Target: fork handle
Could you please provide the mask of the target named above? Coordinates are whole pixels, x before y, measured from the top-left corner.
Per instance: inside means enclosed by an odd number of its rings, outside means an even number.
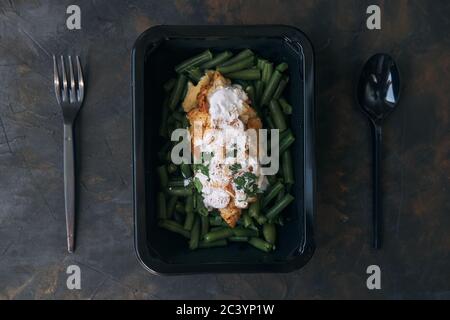
[[[73,131],[73,124],[64,124],[64,184],[65,206],[67,240],[68,252],[71,253],[74,251],[74,242],[75,220],[75,181],[74,154]]]

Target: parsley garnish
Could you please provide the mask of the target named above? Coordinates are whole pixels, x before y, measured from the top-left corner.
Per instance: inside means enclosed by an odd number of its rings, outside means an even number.
[[[201,182],[200,181],[196,176],[193,181],[195,187],[200,194],[202,191],[202,187],[203,187]]]
[[[238,190],[241,190],[245,192],[249,197],[255,196],[258,190],[257,185],[257,179],[256,175],[250,172],[245,172],[244,174],[237,176],[234,180],[235,185]]]
[[[209,167],[203,164],[194,164],[194,171],[199,171],[206,176],[209,177]]]
[[[229,167],[233,174],[236,174],[241,168],[242,170],[242,168],[241,164],[237,163],[230,165],[230,167]]]

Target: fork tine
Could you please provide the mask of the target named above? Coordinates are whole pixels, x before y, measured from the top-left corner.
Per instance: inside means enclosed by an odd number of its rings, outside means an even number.
[[[69,64],[69,69],[70,85],[69,94],[70,102],[72,103],[76,102],[76,89],[75,85],[74,72],[73,68],[72,59],[70,55],[68,56]]]
[[[81,103],[83,101],[84,95],[84,81],[83,76],[82,69],[79,56],[76,56],[77,65],[77,69],[78,89],[78,99]]]
[[[53,55],[53,59],[54,75],[54,83],[55,93],[58,103],[59,104],[61,103],[60,98],[61,90],[59,78],[58,68],[57,64],[56,57],[57,56]]]
[[[61,60],[62,78],[62,82],[63,86],[62,93],[62,99],[60,99],[64,102],[69,101],[68,96],[68,87],[66,71],[65,67],[64,58],[61,54]]]

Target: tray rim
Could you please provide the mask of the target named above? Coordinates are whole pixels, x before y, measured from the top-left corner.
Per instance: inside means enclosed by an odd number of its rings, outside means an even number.
[[[292,272],[301,268],[310,261],[315,251],[314,232],[314,218],[316,207],[316,199],[315,130],[315,78],[314,51],[311,42],[303,32],[295,27],[282,25],[157,25],[142,32],[135,42],[131,54],[132,123],[132,166],[134,233],[134,243],[135,253],[140,264],[148,271],[157,275],[177,275],[219,273],[285,273]],[[216,263],[196,265],[192,264],[175,264],[165,263],[151,258],[148,246],[141,244],[147,242],[146,231],[142,232],[141,228],[146,229],[145,210],[142,205],[142,198],[145,205],[145,183],[142,157],[143,143],[144,139],[142,134],[143,128],[143,108],[139,108],[139,104],[143,104],[143,95],[138,93],[143,91],[144,62],[149,43],[154,43],[172,38],[226,37],[237,31],[241,32],[239,36],[265,36],[282,37],[286,40],[296,42],[300,45],[303,57],[304,87],[304,176],[304,227],[305,237],[300,254],[291,260],[278,263]]]

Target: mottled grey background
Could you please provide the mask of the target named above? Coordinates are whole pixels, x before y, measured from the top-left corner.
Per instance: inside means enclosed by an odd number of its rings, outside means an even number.
[[[0,0],[0,299],[35,298],[39,299],[166,298],[275,298],[450,298],[450,153],[449,96],[450,64],[450,2],[410,0],[280,1],[105,1],[76,1]],[[309,35],[316,49],[317,75],[317,124],[318,205],[316,219],[317,252],[311,261],[303,270],[287,275],[205,275],[174,277],[162,277],[150,275],[138,263],[134,254],[131,191],[131,144],[130,50],[136,37],[150,26],[158,24],[281,24],[296,25]],[[371,208],[369,130],[354,101],[353,92],[359,69],[367,58],[378,51],[389,51],[399,62],[404,86],[401,105],[385,124],[384,188],[385,192],[386,239],[384,249],[374,253],[369,246],[369,227]],[[88,92],[86,101],[78,119],[77,136],[79,176],[78,229],[76,254],[66,254],[62,159],[62,119],[52,88],[52,53],[80,53],[86,66]],[[382,31],[365,30],[365,10],[369,4],[379,4],[383,11]],[[68,31],[65,26],[66,6],[77,3],[82,8],[82,31]],[[382,291],[371,292],[366,289],[366,266],[377,263],[382,268]],[[82,291],[66,290],[66,267],[71,264],[79,264],[82,271]]]

